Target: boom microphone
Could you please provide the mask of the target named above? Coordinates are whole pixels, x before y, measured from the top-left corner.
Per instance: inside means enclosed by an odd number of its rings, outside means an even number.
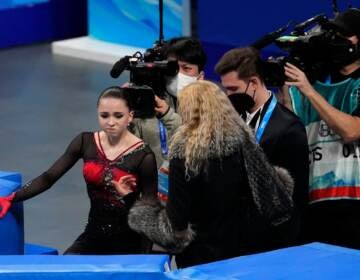
[[[255,49],[259,50],[274,42],[277,38],[281,36],[282,33],[286,31],[291,23],[291,20],[287,25],[282,27],[277,30],[267,34],[253,43],[252,42],[251,47],[255,48]]]

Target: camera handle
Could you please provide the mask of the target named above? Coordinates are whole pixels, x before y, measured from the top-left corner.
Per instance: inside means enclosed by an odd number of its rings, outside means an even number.
[[[159,0],[159,39],[158,43],[159,45],[163,45],[164,43],[163,25],[163,0]]]

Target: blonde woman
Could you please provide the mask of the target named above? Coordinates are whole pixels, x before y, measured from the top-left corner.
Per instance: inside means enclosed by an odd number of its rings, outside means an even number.
[[[184,88],[179,96],[179,110],[183,123],[174,136],[170,148],[169,196],[166,208],[161,208],[158,204],[143,200],[135,204],[128,217],[129,224],[134,230],[147,235],[150,239],[175,253],[178,268],[237,256],[254,251],[261,241],[260,229],[270,225],[277,226],[291,217],[293,182],[286,170],[276,169],[269,165],[263,153],[255,141],[253,134],[237,113],[226,96],[217,85],[208,81],[199,81]],[[116,188],[120,194],[129,191],[122,188]],[[253,227],[254,222],[258,225]]]

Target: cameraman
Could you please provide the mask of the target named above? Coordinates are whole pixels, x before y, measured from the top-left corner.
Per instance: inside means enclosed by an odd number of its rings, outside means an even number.
[[[167,157],[169,140],[181,123],[181,118],[176,112],[177,92],[187,85],[198,80],[202,80],[204,76],[203,70],[206,62],[206,55],[199,41],[193,38],[187,37],[172,38],[168,43],[167,56],[167,60],[178,60],[179,70],[177,75],[167,78],[166,87],[166,92],[164,100],[155,95],[155,105],[156,117],[152,118],[136,118],[133,122],[133,133],[148,143],[155,154],[157,162],[159,168]]]
[[[308,236],[313,240],[325,242],[353,248],[360,249],[360,162],[360,80],[359,76],[360,70],[359,48],[360,32],[360,9],[351,8],[340,14],[328,25],[337,31],[337,35],[347,39],[353,44],[355,53],[354,57],[335,52],[333,57],[328,57],[332,62],[335,58],[343,57],[343,63],[338,64],[339,70],[336,76],[336,82],[332,84],[327,84],[316,81],[312,86],[303,71],[291,64],[286,64],[285,73],[288,78],[286,85],[290,87],[291,104],[295,112],[302,120],[306,126],[310,151],[310,187],[309,198],[310,202],[309,213]],[[284,99],[290,101],[289,97]]]
[[[282,167],[288,170],[293,179],[295,184],[293,196],[294,203],[296,207],[294,211],[292,220],[277,228],[258,229],[254,229],[262,237],[257,239],[263,240],[263,244],[258,244],[258,251],[268,250],[286,246],[290,246],[299,240],[302,214],[307,203],[308,181],[308,148],[305,128],[301,122],[293,113],[277,102],[273,93],[267,89],[265,84],[261,66],[261,59],[259,53],[256,49],[249,47],[233,49],[224,54],[215,67],[215,71],[220,75],[222,85],[226,90],[228,96],[233,105],[238,112],[244,119],[248,125],[254,129],[257,141],[265,153],[271,164]]]
[[[199,41],[195,39],[188,37],[178,37],[170,40],[168,44],[167,57],[168,60],[177,60],[179,67],[179,71],[177,75],[169,79],[166,87],[168,95],[168,101],[171,107],[176,108],[177,98],[177,93],[181,90],[187,85],[198,80],[204,80],[204,69],[206,62],[207,58],[205,53]]]

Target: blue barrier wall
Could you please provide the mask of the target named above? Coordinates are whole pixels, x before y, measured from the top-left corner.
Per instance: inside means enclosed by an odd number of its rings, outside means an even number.
[[[319,243],[312,243],[310,244],[277,250],[269,252],[234,258],[227,260],[201,265],[191,267],[168,273],[167,275],[169,279],[181,279],[204,280],[211,279],[216,280],[239,279],[245,280],[264,279],[272,280],[279,279],[289,279],[293,280],[312,279],[320,280],[359,279],[360,267],[360,250],[351,249]]]
[[[58,40],[86,35],[87,31],[87,0],[11,0],[0,0],[0,48],[22,45],[40,42]]]
[[[102,256],[69,256],[0,256],[0,279],[22,279],[31,280],[35,279],[40,280],[50,279],[54,280],[71,279],[76,280],[85,279],[89,280],[120,279],[158,280],[165,279],[164,272],[168,264],[170,258],[166,255],[124,255]]]
[[[12,205],[7,214],[4,218],[0,220],[0,255],[9,255],[24,254],[24,231],[23,208],[23,203],[17,203]],[[0,172],[0,196],[7,196],[21,187],[21,174],[14,172]]]

